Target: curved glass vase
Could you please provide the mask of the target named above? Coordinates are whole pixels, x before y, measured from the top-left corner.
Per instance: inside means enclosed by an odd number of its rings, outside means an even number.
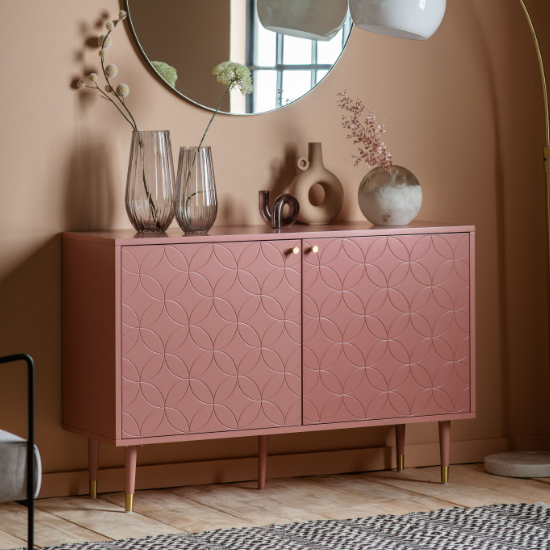
[[[169,227],[174,217],[175,182],[171,143],[169,131],[133,131],[132,136],[126,191],[126,211],[132,225],[138,232],[147,233],[163,233]]]
[[[199,152],[198,147],[181,147],[180,150],[177,177],[176,220],[185,233],[206,234],[212,227],[217,216],[218,207],[211,147],[201,147]]]

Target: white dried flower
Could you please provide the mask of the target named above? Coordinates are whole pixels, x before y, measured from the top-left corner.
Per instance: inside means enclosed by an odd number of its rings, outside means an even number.
[[[114,29],[114,23],[112,21],[108,21],[106,24],[106,29],[110,31]]]
[[[107,51],[105,49],[101,49],[99,52],[99,56],[102,58],[105,58],[107,55]]]
[[[76,85],[78,89],[84,89],[86,86],[85,80],[79,79]]]
[[[117,66],[113,64],[109,64],[105,69],[105,74],[106,72],[107,77],[112,78],[116,77],[118,73],[118,68]]]
[[[103,35],[103,34],[98,37],[98,44],[100,48],[105,49],[109,48],[112,44],[112,40],[111,36]]]
[[[120,26],[121,22],[122,21],[118,20],[114,23],[114,27],[117,28]]]
[[[250,71],[246,66],[232,61],[227,61],[220,64],[213,69],[213,74],[217,76],[217,81],[227,86],[232,90],[237,87],[244,94],[248,94],[252,92],[253,88]]]
[[[129,86],[126,84],[122,83],[117,86],[116,91],[117,95],[121,97],[122,98],[124,98],[128,96],[130,92]]]
[[[91,73],[89,76],[89,80],[93,82],[97,82],[98,78],[98,75],[95,73]]]
[[[105,87],[105,91],[108,93],[114,92],[113,91],[113,90],[111,86],[107,84]]]
[[[121,19],[125,19],[127,15],[127,13],[123,10],[122,9],[119,13],[119,18]]]

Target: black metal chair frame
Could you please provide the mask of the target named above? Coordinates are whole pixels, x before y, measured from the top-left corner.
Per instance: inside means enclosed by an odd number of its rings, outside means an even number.
[[[34,363],[32,358],[26,354],[19,354],[0,358],[0,364],[22,361],[26,361],[28,376],[28,430],[27,453],[27,500],[26,502],[28,510],[28,546],[29,550],[33,549],[34,545],[34,503],[35,481],[35,462],[34,458],[35,436],[35,411],[34,400],[35,396],[34,371]]]

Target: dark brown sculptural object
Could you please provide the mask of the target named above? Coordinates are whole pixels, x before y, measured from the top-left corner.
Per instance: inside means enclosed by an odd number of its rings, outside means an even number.
[[[280,229],[284,227],[293,225],[296,221],[299,215],[300,207],[298,200],[290,194],[282,194],[275,200],[272,212],[269,207],[269,191],[259,191],[259,208],[261,216],[265,223],[275,229]],[[289,208],[289,213],[283,217],[283,209],[287,204]]]

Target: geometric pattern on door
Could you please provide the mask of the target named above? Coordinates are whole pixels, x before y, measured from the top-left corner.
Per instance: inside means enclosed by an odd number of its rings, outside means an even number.
[[[122,247],[122,429],[124,438],[247,429],[258,429],[301,424],[301,258],[289,251],[301,242],[288,241],[140,246]]]
[[[451,234],[304,240],[303,273],[303,422],[308,424],[433,415],[470,411],[470,380],[469,305],[470,265],[469,234]],[[317,255],[310,250],[314,245],[319,249]]]

